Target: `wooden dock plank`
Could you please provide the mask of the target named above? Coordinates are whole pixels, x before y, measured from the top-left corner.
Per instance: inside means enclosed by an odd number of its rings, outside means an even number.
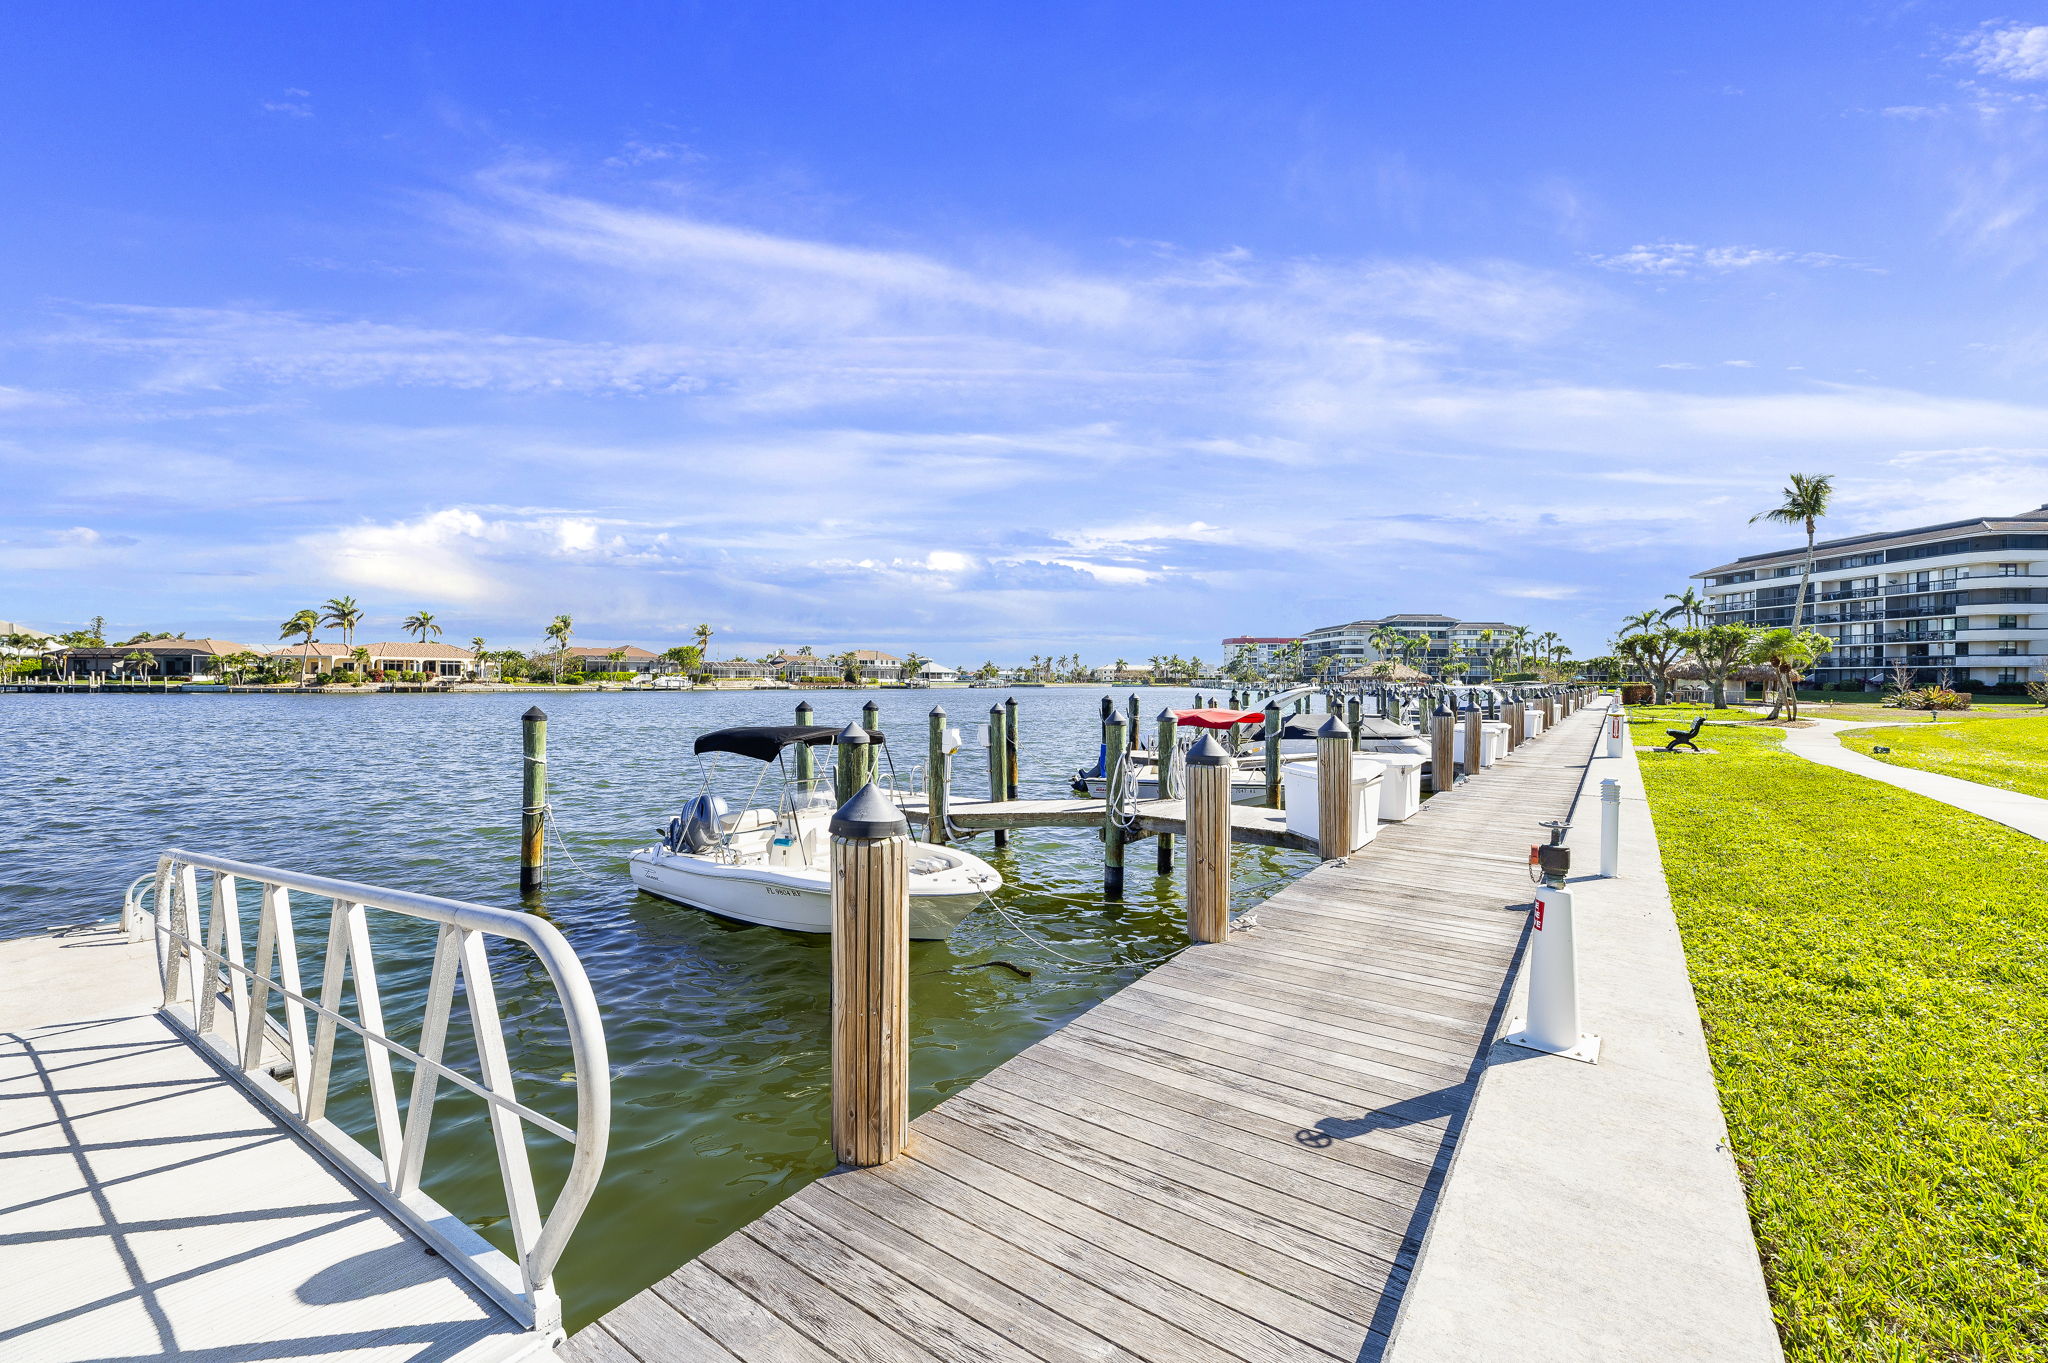
[[[618,1349],[654,1363],[664,1311],[680,1319],[692,1346],[746,1362],[950,1358],[1171,1363],[1351,1362],[1382,1347],[1456,1144],[1526,930],[1526,847],[1570,807],[1600,722],[1582,713],[1397,824],[1384,825],[1367,848],[1298,879],[1258,906],[1255,928],[1179,954],[915,1120],[909,1153],[882,1168],[840,1171],[804,1189],[601,1323],[567,1350],[583,1363],[619,1363]],[[964,801],[951,811],[962,828],[1099,827],[1102,801]],[[1233,839],[1300,847],[1278,811],[1234,806]],[[1139,814],[1141,830],[1182,833],[1175,802],[1149,802]]]

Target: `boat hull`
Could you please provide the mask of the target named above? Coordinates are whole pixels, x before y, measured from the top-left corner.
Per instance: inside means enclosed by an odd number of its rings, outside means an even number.
[[[647,892],[741,922],[804,932],[831,932],[832,914],[829,875],[825,868],[777,868],[760,864],[724,865],[697,857],[668,854],[652,848],[635,851],[628,859],[633,883]],[[944,940],[984,900],[983,886],[957,883],[957,878],[926,892],[917,892],[915,876],[910,900],[909,935],[913,940]],[[909,853],[911,861],[942,849],[914,842]],[[1001,884],[998,877],[985,888],[992,889]]]

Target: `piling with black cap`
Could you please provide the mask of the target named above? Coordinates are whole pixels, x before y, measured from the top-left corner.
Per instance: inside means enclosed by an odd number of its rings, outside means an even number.
[[[1125,834],[1119,819],[1119,792],[1128,777],[1129,763],[1123,720],[1113,713],[1104,726],[1105,804],[1103,830],[1104,854],[1104,896],[1111,901],[1123,898]],[[1132,792],[1123,791],[1123,804],[1135,803]]]
[[[867,751],[871,741],[868,732],[858,725],[849,724],[835,736],[834,798],[837,804],[844,805],[867,782],[865,778]]]
[[[934,706],[929,713],[926,788],[927,807],[926,840],[935,844],[945,844],[948,840],[947,825],[947,807],[950,773],[950,757],[946,750],[946,711],[940,706]]]
[[[833,1151],[842,1164],[853,1166],[886,1164],[906,1147],[909,1122],[909,827],[901,811],[869,782],[839,808],[830,823],[832,884],[831,1093]]]
[[[1014,697],[1007,697],[1004,704],[1005,730],[1005,799],[1016,800],[1019,794],[1019,743],[1018,704]]]
[[[1007,714],[1002,704],[994,704],[989,709],[987,759],[990,802],[1002,802],[1008,798],[1007,763],[1008,759]],[[1007,846],[1007,831],[999,828],[993,832],[993,844],[999,848]]]
[[[1186,901],[1189,938],[1197,942],[1223,942],[1228,936],[1231,862],[1230,819],[1232,757],[1211,732],[1190,747],[1186,760]]]
[[[537,706],[532,706],[522,716],[523,775],[520,868],[520,890],[523,895],[540,889],[544,877],[545,825],[547,794],[547,714]]]
[[[1505,716],[1508,727],[1507,749],[1511,752],[1519,748],[1526,739],[1526,704],[1518,690],[1511,690],[1505,703]]]
[[[795,772],[799,785],[799,789],[807,795],[812,793],[812,785],[816,776],[816,755],[809,744],[799,743],[795,751]],[[807,700],[798,703],[795,712],[795,724],[808,727],[815,724],[814,709]]]
[[[1127,705],[1128,720],[1127,727],[1127,741],[1130,749],[1135,750],[1140,747],[1140,702],[1139,697],[1135,691],[1129,695]]]
[[[1468,778],[1478,775],[1483,764],[1484,717],[1476,699],[1468,696],[1468,705],[1464,712],[1464,723],[1465,727],[1463,760],[1466,774]]]
[[[1176,744],[1177,722],[1171,707],[1162,707],[1156,718],[1157,734],[1156,795],[1161,800],[1175,799],[1178,794],[1174,778],[1173,761]],[[1157,835],[1156,875],[1171,875],[1173,842],[1172,834],[1162,832]]]
[[[1263,732],[1265,771],[1264,805],[1276,809],[1283,807],[1280,776],[1282,719],[1278,701],[1269,700],[1264,707],[1264,727]]]
[[[1350,729],[1333,713],[1316,731],[1318,794],[1318,855],[1327,860],[1348,855],[1353,848],[1355,832],[1352,826],[1352,743]]]
[[[1439,696],[1435,710],[1430,715],[1431,773],[1431,790],[1437,793],[1448,791],[1456,783],[1454,733],[1455,716],[1446,698]]]

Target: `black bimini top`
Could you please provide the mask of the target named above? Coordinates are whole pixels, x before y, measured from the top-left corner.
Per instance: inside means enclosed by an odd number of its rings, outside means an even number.
[[[747,726],[728,728],[705,733],[695,740],[693,753],[729,752],[764,762],[774,761],[785,747],[800,745],[811,746],[831,744],[842,730],[825,726],[783,725],[779,726]],[[878,744],[884,742],[881,732],[869,730],[869,743]]]

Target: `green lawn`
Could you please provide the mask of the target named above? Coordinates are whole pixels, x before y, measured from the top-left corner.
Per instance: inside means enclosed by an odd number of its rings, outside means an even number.
[[[1786,1349],[1793,1360],[2048,1359],[2048,895],[2048,844],[1905,792],[1783,754],[1776,728],[1717,729],[1711,757],[1642,755],[1663,855],[1713,1061]],[[1632,711],[1642,743],[1659,736],[1666,720],[1646,708]]]
[[[1846,732],[1841,735],[1843,745],[1890,763],[1916,768],[2048,798],[2048,715],[2022,718],[1988,718],[1965,724],[1904,724]],[[1890,753],[1872,753],[1876,745],[1892,748]]]

